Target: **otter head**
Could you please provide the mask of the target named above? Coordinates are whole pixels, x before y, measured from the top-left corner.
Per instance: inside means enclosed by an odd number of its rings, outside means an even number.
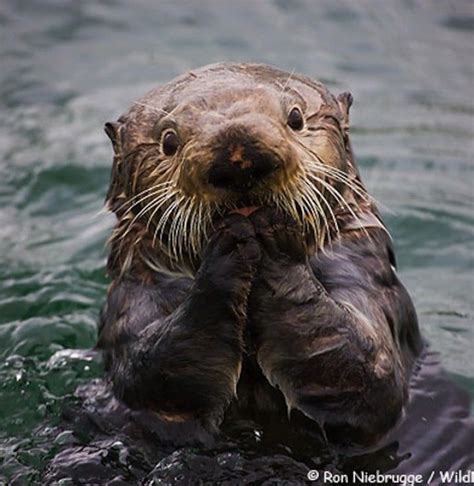
[[[112,266],[123,272],[133,265],[176,271],[195,271],[214,223],[227,212],[235,211],[247,215],[260,206],[270,206],[289,214],[300,228],[310,254],[325,243],[337,227],[336,214],[338,206],[348,205],[347,193],[351,189],[362,190],[352,161],[348,138],[348,112],[353,98],[346,93],[336,98],[321,84],[302,76],[261,65],[243,64],[218,64],[188,73],[151,92],[133,104],[130,110],[115,123],[106,123],[106,131],[112,141],[115,155],[110,188],[107,197],[108,207],[118,215],[119,223],[112,237]]]

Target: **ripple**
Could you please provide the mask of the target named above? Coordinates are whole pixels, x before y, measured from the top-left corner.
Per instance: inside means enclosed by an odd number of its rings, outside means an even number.
[[[474,394],[474,370],[471,362],[474,314],[472,307],[473,276],[472,131],[474,112],[472,82],[472,15],[470,2],[458,1],[454,10],[450,2],[381,2],[375,10],[365,3],[302,0],[237,2],[217,8],[214,0],[172,2],[60,1],[3,1],[0,22],[2,28],[0,90],[0,361],[0,484],[50,484],[43,479],[86,477],[145,484],[179,477],[192,478],[197,469],[212,482],[228,477],[258,481],[304,477],[308,466],[339,465],[336,459],[318,456],[319,464],[292,455],[283,446],[269,453],[274,444],[263,435],[256,450],[255,436],[209,454],[195,450],[178,451],[159,449],[146,433],[100,384],[91,380],[102,375],[101,362],[86,351],[95,344],[97,316],[107,288],[104,243],[114,222],[112,216],[93,217],[101,208],[107,187],[112,153],[102,129],[104,121],[115,119],[136,96],[191,67],[219,60],[258,60],[301,71],[327,82],[335,92],[351,90],[356,100],[351,112],[354,145],[367,186],[382,203],[394,239],[401,276],[415,299],[424,335],[440,353],[452,379]],[[449,413],[462,409],[459,392],[432,377],[415,392],[427,409],[407,421],[407,436],[426,452],[402,463],[413,468],[449,458],[448,446],[461,451],[469,427]],[[402,451],[392,448],[376,457],[383,463],[391,453],[402,456],[413,442],[407,441]],[[437,422],[424,412],[432,410],[444,418]],[[421,416],[434,421],[422,429]],[[428,401],[428,393],[440,400]]]

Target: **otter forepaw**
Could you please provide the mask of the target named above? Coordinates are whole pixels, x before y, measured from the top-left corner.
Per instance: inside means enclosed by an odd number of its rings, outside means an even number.
[[[259,262],[261,255],[260,248],[256,240],[256,233],[251,223],[248,218],[238,214],[229,214],[218,224],[216,233],[211,240],[218,239],[218,244],[222,250],[226,250],[230,252],[240,260],[250,265],[255,265]]]
[[[301,229],[295,221],[290,216],[269,208],[262,208],[251,214],[249,218],[254,228],[256,236],[266,254],[273,260],[281,260],[293,263],[303,263],[306,259],[306,247],[303,235]]]
[[[200,283],[199,287],[203,288],[209,285],[217,292],[236,293],[245,297],[250,290],[251,284],[261,257],[260,245],[257,241],[254,229],[250,221],[242,215],[230,214],[223,219],[217,226],[216,231],[209,241],[205,251],[201,267],[196,277],[196,281]]]

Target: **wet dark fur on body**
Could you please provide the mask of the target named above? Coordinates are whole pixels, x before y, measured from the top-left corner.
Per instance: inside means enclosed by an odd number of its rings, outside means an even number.
[[[397,422],[408,397],[408,382],[413,364],[422,347],[412,301],[397,277],[391,241],[373,201],[360,180],[349,142],[349,109],[353,98],[346,93],[335,99],[321,83],[263,65],[219,64],[193,71],[149,93],[106,130],[112,140],[115,156],[107,203],[119,220],[112,236],[108,268],[112,281],[101,316],[98,347],[104,350],[107,368],[117,396],[130,407],[154,411],[165,441],[180,442],[204,441],[236,416],[302,420],[332,442],[368,445],[377,441]]]

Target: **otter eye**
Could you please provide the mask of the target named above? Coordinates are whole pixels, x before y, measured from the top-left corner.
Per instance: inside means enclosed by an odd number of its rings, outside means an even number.
[[[293,107],[288,116],[287,123],[290,128],[294,130],[300,130],[303,128],[304,124],[303,116],[299,108],[295,107]]]
[[[162,148],[163,152],[166,156],[170,156],[174,155],[177,151],[179,146],[179,140],[177,135],[175,131],[170,129],[166,131],[163,135],[162,140]]]

